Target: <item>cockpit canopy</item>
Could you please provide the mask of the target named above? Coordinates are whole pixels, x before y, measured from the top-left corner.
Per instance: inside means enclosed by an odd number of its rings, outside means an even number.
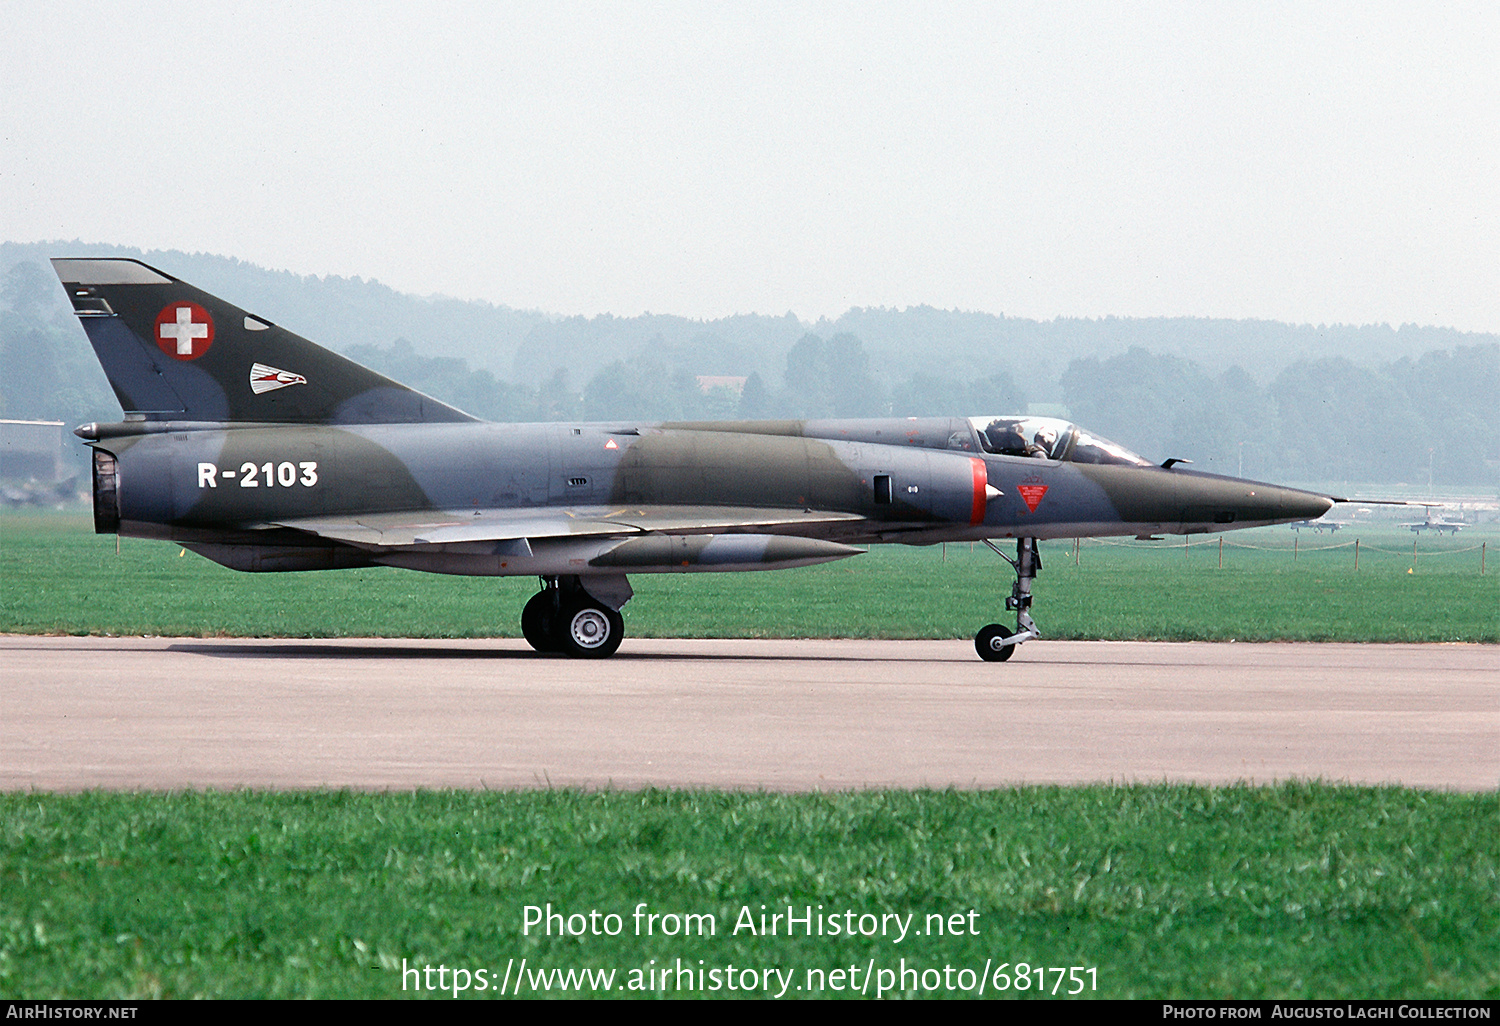
[[[1077,425],[1057,418],[1004,416],[1000,417],[972,417],[970,421],[985,451],[997,455],[1038,458],[1092,464],[1111,464],[1137,466],[1152,466],[1151,462],[1118,444],[1080,429]]]

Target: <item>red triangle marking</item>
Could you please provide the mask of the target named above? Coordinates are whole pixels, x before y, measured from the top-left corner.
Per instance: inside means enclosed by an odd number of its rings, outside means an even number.
[[[1035,511],[1048,490],[1048,486],[1042,485],[1018,485],[1017,490],[1031,513]]]

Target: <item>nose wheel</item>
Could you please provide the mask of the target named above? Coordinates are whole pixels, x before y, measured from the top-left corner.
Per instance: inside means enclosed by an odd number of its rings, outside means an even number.
[[[1029,613],[1032,599],[1031,584],[1041,567],[1040,553],[1035,538],[1017,539],[1017,557],[1013,560],[989,539],[983,542],[1015,569],[1016,577],[1011,596],[1006,599],[1006,609],[1015,611],[1017,627],[1015,632],[1000,624],[990,624],[981,629],[974,638],[977,654],[986,661],[1008,661],[1018,645],[1039,636],[1039,631]]]
[[[1008,640],[1013,637],[1014,632],[1001,624],[991,624],[981,629],[975,636],[976,649],[981,658],[987,661],[1005,661],[1010,659],[1015,650],[1015,643]]]

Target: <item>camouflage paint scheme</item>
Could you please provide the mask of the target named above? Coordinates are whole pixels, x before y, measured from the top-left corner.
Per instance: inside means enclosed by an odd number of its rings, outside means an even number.
[[[1019,539],[1014,601],[1021,635],[1037,636],[1028,616],[1030,579],[1039,567],[1032,539],[1215,531],[1318,518],[1336,500],[1303,491],[1149,463],[1105,442],[1104,462],[1081,462],[1085,435],[1063,422],[1040,422],[1048,432],[1074,432],[1043,456],[1000,452],[978,418],[661,423],[496,424],[481,422],[135,260],[61,258],[53,263],[127,416],[121,423],[84,425],[77,431],[95,451],[95,517],[99,532],[173,541],[235,570],[276,571],[387,565],[441,573],[541,577],[546,585],[522,617],[533,645],[581,656],[612,653],[621,629],[618,610],[631,594],[624,574],[772,569],[847,558],[869,544]],[[587,627],[610,635],[600,644],[556,625],[580,605],[593,611]],[[1002,632],[985,658],[1007,659],[1017,641]]]

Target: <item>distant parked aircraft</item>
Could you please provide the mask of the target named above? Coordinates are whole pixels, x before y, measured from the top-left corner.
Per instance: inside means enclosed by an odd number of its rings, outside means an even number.
[[[1309,528],[1318,533],[1325,531],[1336,532],[1343,527],[1348,526],[1353,521],[1337,520],[1331,520],[1325,517],[1314,520],[1306,520],[1298,521],[1288,525],[1291,530],[1299,531],[1304,528]]]
[[[1421,522],[1404,523],[1400,525],[1409,529],[1415,533],[1419,533],[1424,530],[1432,530],[1438,533],[1446,531],[1455,535],[1467,525],[1460,521],[1449,521],[1443,518],[1441,514],[1434,520],[1433,513],[1434,508],[1442,509],[1441,504],[1424,503],[1426,510],[1426,518]]]

